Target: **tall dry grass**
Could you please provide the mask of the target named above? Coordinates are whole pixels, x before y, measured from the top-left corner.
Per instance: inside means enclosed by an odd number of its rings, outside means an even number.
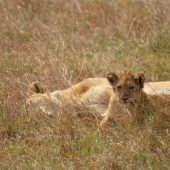
[[[94,1],[88,0],[40,0],[0,0],[0,7],[0,108],[0,165],[1,169],[169,169],[170,155],[169,146],[169,121],[165,114],[169,114],[169,103],[158,103],[158,116],[149,118],[144,126],[135,126],[131,128],[113,127],[105,135],[98,130],[96,118],[86,109],[80,108],[80,112],[86,116],[82,118],[78,118],[73,115],[77,110],[71,106],[67,106],[60,111],[61,116],[51,119],[47,117],[42,113],[32,110],[25,105],[26,97],[26,90],[29,83],[36,80],[39,80],[46,83],[50,90],[63,89],[87,77],[98,77],[105,76],[108,71],[121,71],[126,69],[136,71],[143,71],[146,75],[148,79],[154,81],[170,79],[170,30],[170,2],[167,0],[157,1],[159,0],[109,0],[98,0]]]

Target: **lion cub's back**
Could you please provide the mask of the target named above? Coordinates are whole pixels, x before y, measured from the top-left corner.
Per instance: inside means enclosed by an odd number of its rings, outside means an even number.
[[[144,89],[145,93],[152,95],[160,95],[158,94],[170,95],[170,81],[164,81],[160,82],[153,82],[145,83]]]
[[[109,101],[113,93],[113,91],[111,87],[106,85],[107,84],[101,84],[97,86],[95,86],[89,89],[86,93],[81,96],[81,100],[84,102],[90,102],[94,104],[94,103],[97,104],[103,103],[108,104]]]

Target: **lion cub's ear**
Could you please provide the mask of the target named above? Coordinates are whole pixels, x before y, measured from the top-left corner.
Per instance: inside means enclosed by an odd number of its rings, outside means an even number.
[[[40,94],[46,93],[47,89],[46,91],[46,86],[42,83],[38,81],[37,81],[33,82],[33,83],[29,85],[27,92],[27,93],[29,96],[33,94],[35,94],[42,93]]]
[[[113,72],[109,72],[108,74],[107,72],[107,79],[110,83],[111,85],[115,85],[116,84],[118,80],[118,76],[114,73]]]
[[[143,73],[138,73],[136,77],[136,80],[139,85],[140,88],[143,88],[144,87],[145,77]]]

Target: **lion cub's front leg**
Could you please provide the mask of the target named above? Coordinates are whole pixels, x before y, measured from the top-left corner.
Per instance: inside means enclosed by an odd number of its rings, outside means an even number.
[[[122,105],[113,97],[111,100],[107,110],[102,116],[103,116],[103,118],[100,124],[100,128],[103,129],[107,127],[107,124],[108,126],[110,121],[111,123],[111,121],[117,124],[118,126],[118,124],[122,124],[127,123],[130,119],[131,121],[131,114],[127,108],[123,105]]]
[[[105,129],[106,128],[108,124],[110,119],[109,115],[105,115],[101,122],[99,126],[100,129]]]
[[[114,119],[113,114],[114,116],[113,111],[114,113],[113,108],[113,106],[112,99],[108,107],[108,108],[104,114],[102,116],[103,118],[99,126],[101,129],[105,129],[109,123],[110,121],[114,121]]]

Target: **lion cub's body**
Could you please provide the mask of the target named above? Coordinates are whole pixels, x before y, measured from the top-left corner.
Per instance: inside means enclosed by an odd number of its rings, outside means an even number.
[[[97,113],[102,114],[107,108],[110,98],[111,97],[113,92],[112,88],[106,78],[88,78],[79,83],[74,85],[67,89],[62,90],[58,90],[50,93],[46,93],[40,94],[42,93],[36,93],[32,94],[32,92],[28,93],[31,94],[28,100],[28,102],[32,105],[39,106],[42,110],[48,114],[53,114],[57,113],[57,110],[53,109],[52,110],[52,105],[56,105],[60,106],[66,103],[68,104],[72,104],[85,105],[90,107],[94,109]],[[29,89],[32,89],[32,86],[36,86],[34,82],[30,87]],[[33,90],[28,90],[31,91]],[[48,104],[51,103],[50,105]]]
[[[64,103],[82,104],[93,108],[96,112],[97,113],[101,115],[101,114],[105,113],[112,98],[114,98],[116,95],[112,87],[106,78],[88,78],[79,83],[74,85],[67,89],[54,91],[55,92],[48,93],[43,91],[41,86],[40,84],[36,82],[29,86],[29,92],[30,96],[29,97],[28,102],[35,106],[36,108],[38,107],[46,113],[49,114],[53,114],[57,113],[56,107],[54,106],[60,106]],[[159,94],[170,94],[170,81],[167,81],[163,82],[155,82],[145,83],[144,85],[144,89],[143,89],[148,95]],[[40,87],[39,91],[37,91],[39,86]]]

